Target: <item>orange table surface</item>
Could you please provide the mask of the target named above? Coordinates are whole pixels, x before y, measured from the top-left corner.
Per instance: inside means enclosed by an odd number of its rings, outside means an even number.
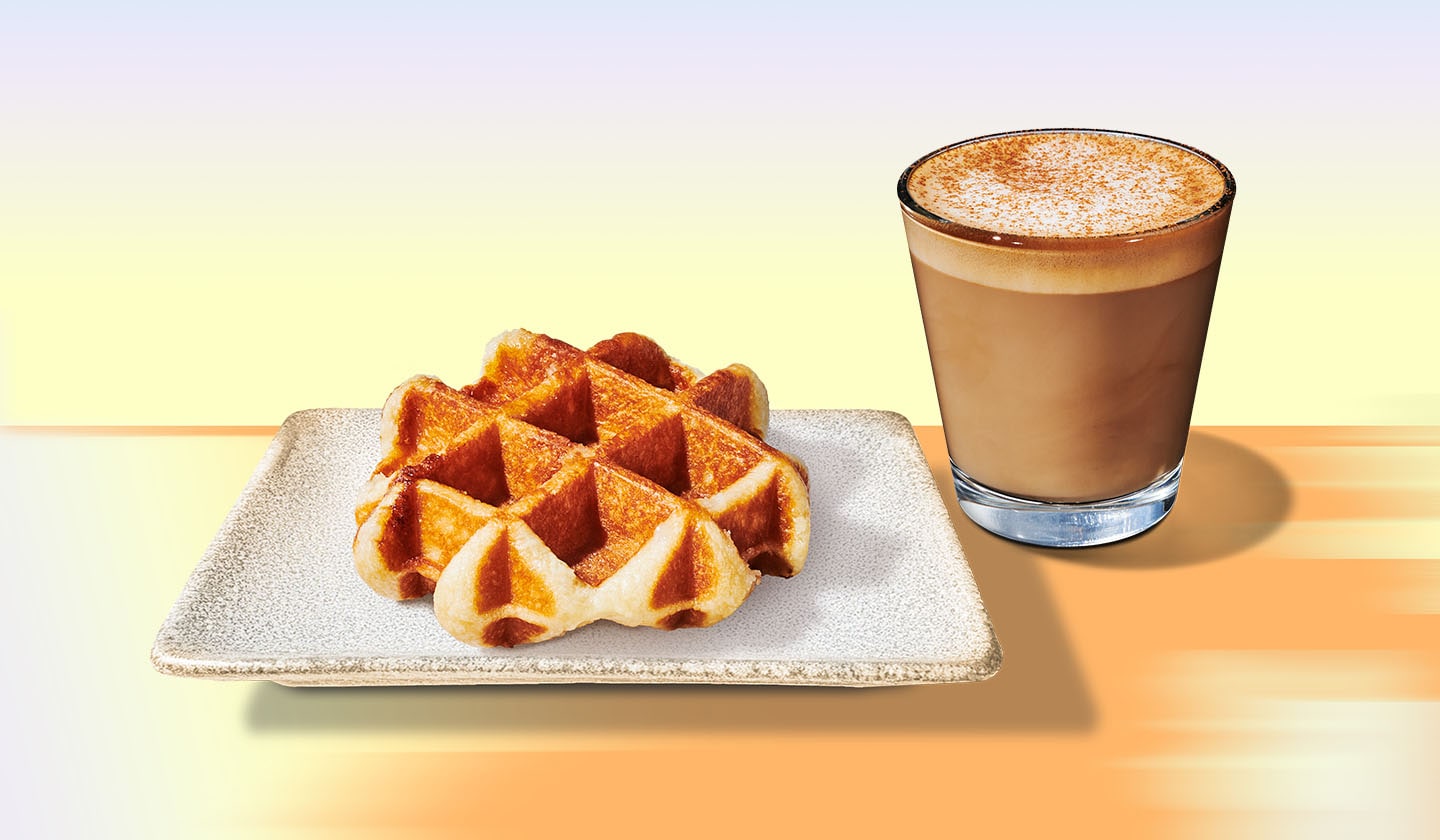
[[[12,429],[0,438],[16,467],[65,487],[11,493],[21,538],[52,546],[67,573],[92,570],[77,599],[92,608],[39,658],[11,637],[12,664],[40,677],[12,698],[53,752],[101,768],[77,779],[58,770],[26,778],[36,797],[114,800],[117,833],[185,831],[410,836],[426,831],[541,836],[819,834],[892,836],[923,833],[1117,837],[1440,836],[1440,543],[1440,427],[1212,427],[1193,430],[1177,507],[1155,531],[1124,543],[1082,551],[1038,550],[995,538],[968,522],[955,505],[939,428],[917,428],[1004,650],[1000,673],[984,683],[861,689],[731,686],[521,686],[295,689],[264,683],[208,683],[160,676],[146,668],[147,643],[274,429],[249,428]],[[110,499],[102,536],[80,537],[50,526],[77,497]],[[101,682],[54,661],[98,656]],[[16,622],[50,614],[23,607]]]

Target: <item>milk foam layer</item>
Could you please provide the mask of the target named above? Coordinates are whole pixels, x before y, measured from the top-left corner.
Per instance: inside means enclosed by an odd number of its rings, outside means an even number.
[[[949,221],[937,221],[902,203],[903,219],[913,258],[957,279],[1002,289],[1043,294],[1093,294],[1153,286],[1193,274],[1216,262],[1222,253],[1235,186],[1223,169],[1202,156],[1155,139],[1079,131],[1048,131],[1013,134],[961,144],[918,163],[902,186],[916,205]],[[1021,161],[1034,152],[1046,158],[1046,171],[1026,176]],[[1137,186],[1148,167],[1162,176],[1147,192]],[[1108,170],[1098,156],[1111,153],[1120,161]],[[1000,223],[1002,209],[1015,212],[1019,221]],[[1060,229],[1089,231],[1083,235],[1056,236]],[[962,163],[980,163],[975,173],[965,174]],[[968,195],[966,183],[977,183],[977,197]],[[1055,197],[1043,195],[1054,187]]]
[[[1068,132],[1040,132],[1003,135],[959,145],[939,153],[920,164],[909,177],[908,191],[919,206],[950,222],[997,233],[1037,237],[1103,237],[1133,234],[1173,225],[1200,215],[1223,197],[1227,181],[1220,169],[1204,158],[1182,148],[1151,139],[1119,134]]]

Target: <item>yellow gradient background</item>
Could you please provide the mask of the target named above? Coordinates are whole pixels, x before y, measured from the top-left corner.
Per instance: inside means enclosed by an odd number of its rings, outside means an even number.
[[[296,408],[377,405],[398,381],[423,370],[457,383],[472,380],[486,339],[520,325],[583,345],[622,329],[649,332],[680,358],[707,369],[743,360],[770,384],[776,407],[886,407],[924,424],[939,422],[893,185],[904,165],[939,145],[991,131],[1051,125],[1108,126],[1170,137],[1208,150],[1235,171],[1239,189],[1195,414],[1196,423],[1422,423],[1440,420],[1436,278],[1431,252],[1440,187],[1425,101],[1438,79],[1428,46],[1435,22],[1403,9],[1316,13],[1311,20],[1220,4],[1221,12],[1038,9],[1030,30],[980,36],[963,12],[924,5],[869,12],[751,6],[688,13],[643,5],[613,9],[473,10],[422,4],[407,11],[294,4],[205,11],[152,3],[122,11],[84,4],[13,16],[0,39],[0,67],[14,83],[0,88],[0,421],[9,424],[275,424]]]

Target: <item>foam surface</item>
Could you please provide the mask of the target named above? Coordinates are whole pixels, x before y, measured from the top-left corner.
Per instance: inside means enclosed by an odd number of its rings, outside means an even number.
[[[1225,176],[1213,163],[1187,150],[1151,139],[1102,133],[1048,132],[1006,135],[957,146],[924,161],[911,175],[907,187],[918,205],[944,219],[973,228],[1025,236],[1076,238],[1127,235],[1169,226],[1197,216],[1216,203],[1225,193]]]

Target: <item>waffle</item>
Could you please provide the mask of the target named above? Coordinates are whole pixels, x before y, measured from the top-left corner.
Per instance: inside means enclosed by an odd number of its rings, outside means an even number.
[[[449,633],[470,644],[505,647],[548,639],[598,619],[667,629],[708,626],[728,616],[744,601],[762,573],[788,577],[802,569],[810,540],[807,477],[802,462],[763,443],[769,412],[764,386],[747,367],[735,364],[704,377],[672,359],[652,339],[623,333],[584,351],[542,335],[516,330],[498,336],[487,348],[482,378],[458,391],[431,377],[415,376],[396,389],[385,404],[382,426],[383,455],[357,506],[356,570],[377,593],[399,601],[433,594],[436,617]]]

